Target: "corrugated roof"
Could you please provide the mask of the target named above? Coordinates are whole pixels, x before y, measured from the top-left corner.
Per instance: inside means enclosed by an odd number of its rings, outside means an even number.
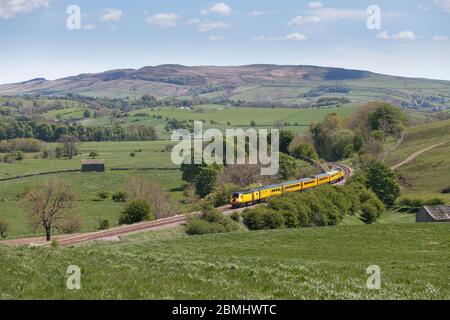
[[[450,221],[450,206],[439,205],[437,206],[424,206],[424,208],[435,220],[444,221]]]
[[[82,165],[86,165],[101,164],[105,164],[105,161],[103,160],[87,159],[85,159],[81,161]]]

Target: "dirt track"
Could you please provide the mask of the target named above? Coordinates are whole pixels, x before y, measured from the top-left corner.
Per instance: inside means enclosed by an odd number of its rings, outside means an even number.
[[[402,166],[408,164],[422,154],[435,148],[450,142],[450,140],[449,140],[442,142],[428,147],[417,151],[412,154],[411,155],[401,162],[391,167],[392,170],[396,170]]]

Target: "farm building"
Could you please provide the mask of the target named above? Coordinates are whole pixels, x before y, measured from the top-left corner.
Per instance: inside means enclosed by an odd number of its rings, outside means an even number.
[[[440,206],[424,206],[421,210],[416,213],[416,222],[450,222],[450,206],[438,205]]]
[[[105,161],[103,160],[93,160],[89,159],[91,160],[82,160],[82,172],[104,172],[105,170]]]

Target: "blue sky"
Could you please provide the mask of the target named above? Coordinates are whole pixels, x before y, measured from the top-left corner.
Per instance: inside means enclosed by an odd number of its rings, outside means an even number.
[[[53,79],[81,73],[101,71],[118,68],[138,68],[148,65],[168,64],[201,65],[239,65],[255,63],[302,64],[351,68],[396,75],[450,80],[450,0],[360,0],[356,1],[244,0],[207,1],[201,0],[138,0],[128,1],[96,0],[0,0],[0,83],[16,82],[38,77]],[[69,30],[66,25],[69,16],[66,11],[71,4],[81,8],[81,29]],[[368,30],[367,23],[369,16],[366,11],[371,4],[381,8],[381,29]]]

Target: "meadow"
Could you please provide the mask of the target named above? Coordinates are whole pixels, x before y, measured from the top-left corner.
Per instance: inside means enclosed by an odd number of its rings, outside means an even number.
[[[450,194],[443,194],[442,190],[450,185],[450,164],[448,156],[450,153],[450,142],[439,147],[433,149],[421,155],[411,162],[403,166],[398,169],[403,195],[424,198],[438,197],[450,200]],[[393,165],[403,160],[416,151],[441,142],[450,140],[450,121],[446,120],[407,128],[404,139],[400,146],[389,153],[386,159],[387,164]]]
[[[117,122],[124,125],[137,124],[151,125],[156,128],[160,138],[170,138],[170,133],[166,132],[164,129],[168,119],[205,121],[204,128],[216,128],[221,130],[246,127],[250,127],[251,122],[254,120],[258,128],[266,128],[281,127],[286,129],[290,129],[300,134],[307,132],[311,123],[315,122],[319,122],[328,114],[334,112],[343,116],[347,116],[359,109],[361,104],[349,104],[341,107],[297,109],[291,108],[241,108],[229,107],[221,105],[204,105],[196,106],[191,109],[181,109],[173,107],[165,107],[150,109],[141,109],[132,111],[127,114],[128,116],[117,119],[113,119],[106,117],[85,121],[86,125],[109,125],[113,122]]]
[[[128,237],[117,243],[98,243],[68,248],[13,248],[0,246],[0,255],[3,261],[0,265],[0,299],[428,299],[450,299],[450,283],[448,279],[450,256],[448,237],[450,224],[378,223],[374,225],[357,225],[220,234],[192,237],[186,236],[181,228],[156,231]],[[81,268],[81,290],[66,290],[67,267],[74,264]],[[367,275],[366,270],[372,264],[381,268],[381,290],[370,290],[366,288]]]

